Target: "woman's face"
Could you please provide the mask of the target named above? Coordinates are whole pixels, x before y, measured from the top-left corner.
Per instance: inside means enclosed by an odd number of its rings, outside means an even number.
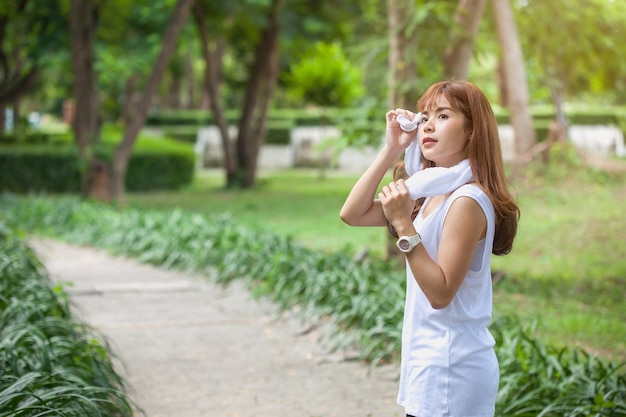
[[[453,110],[448,100],[443,97],[439,97],[430,108],[424,109],[419,127],[419,144],[423,155],[426,159],[434,162],[436,166],[445,167],[450,167],[455,165],[467,158],[467,147],[468,139],[464,130],[465,118],[461,112]]]

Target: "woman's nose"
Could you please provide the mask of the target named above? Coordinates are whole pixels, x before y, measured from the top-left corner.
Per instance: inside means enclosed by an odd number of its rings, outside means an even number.
[[[434,130],[434,126],[433,125],[430,121],[431,120],[426,120],[428,121],[422,122],[423,126],[423,130],[426,132],[430,132]]]

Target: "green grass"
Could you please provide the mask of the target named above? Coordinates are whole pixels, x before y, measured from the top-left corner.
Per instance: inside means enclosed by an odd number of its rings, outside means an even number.
[[[199,175],[191,186],[178,192],[132,193],[127,196],[127,201],[130,207],[149,209],[168,209],[177,208],[187,212],[201,213],[208,216],[219,215],[226,213],[245,226],[267,230],[282,236],[290,236],[311,248],[328,251],[342,250],[348,246],[355,252],[365,247],[378,256],[383,256],[386,237],[384,230],[376,228],[353,228],[348,226],[339,219],[339,211],[349,190],[356,180],[355,176],[329,175],[323,176],[317,171],[293,170],[274,172],[268,175],[261,175],[256,188],[248,191],[224,189],[223,173],[219,171],[212,171]]]
[[[573,345],[621,361],[626,360],[626,306],[624,289],[626,271],[626,185],[622,178],[610,176],[567,164],[514,184],[522,211],[518,234],[512,254],[494,258],[493,269],[506,272],[505,279],[496,286],[494,300],[496,313],[517,313],[526,323],[537,322],[536,330],[544,340],[559,345]],[[339,210],[358,175],[321,174],[317,171],[281,171],[261,175],[256,189],[247,191],[225,190],[222,172],[215,171],[199,176],[191,187],[175,193],[128,194],[128,202],[131,207],[168,210],[174,208],[207,216],[229,213],[234,221],[246,227],[260,228],[284,236],[288,236],[312,249],[331,252],[341,250],[353,254],[365,247],[373,257],[383,257],[387,233],[380,228],[352,228],[342,223],[338,216]]]

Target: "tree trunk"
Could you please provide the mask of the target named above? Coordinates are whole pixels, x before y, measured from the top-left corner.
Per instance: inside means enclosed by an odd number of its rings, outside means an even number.
[[[20,122],[21,116],[21,112],[20,99],[16,97],[13,100],[12,104],[13,118],[13,125],[14,131],[20,131],[23,127]]]
[[[230,186],[237,185],[247,188],[254,187],[258,154],[264,138],[266,118],[271,98],[278,76],[278,53],[280,29],[280,16],[283,0],[273,0],[267,18],[268,24],[263,33],[255,55],[255,60],[245,94],[242,113],[239,123],[239,129],[237,143],[237,152],[238,166],[243,178],[242,184],[227,184]],[[239,175],[234,179],[239,181]]]
[[[108,182],[109,178],[103,178],[108,174],[108,169],[96,169],[96,167],[108,166],[105,162],[97,161],[93,153],[93,146],[100,140],[99,129],[99,110],[97,93],[96,89],[97,75],[95,69],[95,36],[98,24],[98,14],[99,10],[92,0],[70,0],[70,27],[72,66],[74,81],[73,89],[75,98],[74,115],[72,119],[72,126],[76,142],[79,149],[79,165],[81,173],[81,187],[84,195],[107,201],[110,199],[110,193],[100,190],[97,185],[104,182]],[[98,190],[94,193],[94,187]]]
[[[450,36],[450,45],[445,52],[444,61],[444,72],[447,78],[465,80],[468,76],[473,50],[475,40],[486,4],[486,0],[460,0],[454,15],[454,22]]]
[[[97,94],[95,89],[97,76],[95,69],[95,57],[94,52],[95,36],[98,23],[98,9],[92,0],[70,0],[70,24],[72,63],[74,82],[73,87],[76,105],[73,121],[73,127],[75,138],[79,148],[79,155],[83,169],[83,177],[84,185],[88,182],[88,167],[90,148],[98,139],[98,105]]]
[[[224,50],[224,41],[220,38],[215,43],[216,45],[214,49],[209,48],[210,38],[207,26],[205,20],[205,12],[201,5],[198,1],[194,6],[193,12],[197,28],[200,36],[202,53],[205,61],[205,70],[203,86],[203,92],[214,115],[221,138],[224,155],[224,165],[226,176],[226,183],[230,184],[235,180],[238,166],[232,139],[230,138],[228,122],[225,115],[225,111],[220,100],[219,90],[221,85],[221,74],[222,58]]]
[[[9,25],[10,19],[6,14],[0,18],[0,106],[5,107],[15,102],[19,102],[22,96],[28,92],[39,78],[42,71],[39,64],[32,62],[29,69],[25,70],[22,60],[20,46],[14,46],[11,51],[4,50],[8,45],[4,42],[8,31],[13,36],[23,37],[27,35],[21,31],[18,35]],[[20,0],[11,6],[15,6],[15,12],[18,16],[23,13],[29,0]],[[14,106],[14,120],[16,125],[19,118],[15,116],[19,110],[18,106]],[[36,35],[32,34],[29,36],[41,36],[41,32]]]
[[[515,133],[516,148],[517,169],[522,168],[524,155],[528,153],[536,142],[536,134],[534,130],[532,116],[530,111],[528,87],[524,62],[513,13],[508,0],[492,0],[493,8],[503,60],[503,71],[508,99],[506,104],[510,112],[511,123]]]
[[[221,34],[213,43],[213,47],[209,47],[209,34],[204,21],[204,17],[198,12],[198,18],[202,19],[202,23],[201,41],[203,53],[206,63],[206,69],[203,79],[201,103],[200,107],[204,109],[213,109],[212,99],[214,94],[219,94],[219,89],[222,82],[222,62],[225,49],[225,41]],[[215,96],[217,100],[220,96]]]
[[[134,117],[134,110],[137,104],[137,99],[136,86],[139,80],[137,74],[133,74],[126,80],[125,87],[125,100],[122,107],[121,121],[126,125],[130,124]]]
[[[195,73],[193,67],[193,61],[194,57],[190,52],[186,52],[184,59],[184,67],[186,80],[187,94],[187,100],[185,104],[185,109],[194,109],[198,108],[198,104],[196,102],[196,78]]]
[[[387,107],[391,110],[399,107],[414,110],[418,97],[414,87],[418,84],[415,81],[417,73],[416,50],[416,37],[414,33],[410,33],[408,27],[409,20],[415,13],[415,3],[411,0],[387,0],[389,39],[388,76],[388,86]],[[395,246],[396,238],[385,228],[386,237],[386,259],[393,259],[402,264],[405,256]]]
[[[388,80],[388,91],[387,104],[390,109],[399,107],[414,110],[417,99],[417,95],[415,78],[417,73],[417,56],[415,34],[410,32],[408,21],[415,13],[415,2],[404,0],[387,0],[389,35]]]
[[[0,103],[0,136],[3,136],[5,133],[6,115],[7,106],[1,102]]]
[[[169,108],[175,110],[180,110],[183,108],[182,103],[183,102],[182,97],[182,79],[175,76],[171,78],[168,94]]]
[[[127,169],[133,146],[142,127],[144,126],[151,103],[166,69],[167,65],[175,50],[178,38],[195,0],[178,0],[164,36],[161,50],[154,65],[153,70],[140,97],[134,117],[126,129],[121,143],[117,146],[114,156],[112,178],[112,196],[121,206],[125,205],[125,180]]]
[[[563,99],[563,94],[561,90],[554,86],[551,90],[551,94],[552,98],[555,108],[556,112],[555,119],[556,126],[555,126],[553,135],[555,141],[565,141],[565,136],[567,131],[568,123],[567,117],[565,113]]]

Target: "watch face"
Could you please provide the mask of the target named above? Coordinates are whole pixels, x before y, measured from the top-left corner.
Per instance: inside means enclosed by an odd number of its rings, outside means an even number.
[[[405,239],[403,239],[398,242],[398,246],[399,246],[401,250],[405,251],[410,249],[411,246],[409,241]]]

